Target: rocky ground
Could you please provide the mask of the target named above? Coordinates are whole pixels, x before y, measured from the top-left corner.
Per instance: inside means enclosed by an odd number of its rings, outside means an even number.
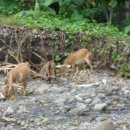
[[[29,82],[28,87],[28,96],[23,96],[21,93],[21,86],[19,89],[19,93],[17,99],[3,100],[1,98],[0,105],[0,130],[99,130],[95,128],[101,121],[108,119],[112,120],[117,130],[129,130],[130,118],[130,79],[125,80],[125,79],[113,76],[112,72],[106,71],[100,71],[96,72],[91,83],[78,84],[69,77],[59,77],[56,81],[52,81],[49,85],[47,81],[34,80]],[[4,77],[2,75],[0,76],[1,86],[4,84]],[[100,130],[106,130],[105,128]]]

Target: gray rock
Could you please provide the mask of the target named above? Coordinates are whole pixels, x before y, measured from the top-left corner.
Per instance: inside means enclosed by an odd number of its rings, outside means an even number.
[[[120,99],[120,97],[116,95],[113,96],[113,101],[119,101]]]
[[[96,122],[101,122],[108,119],[109,117],[109,115],[102,114],[104,115],[96,117]]]
[[[101,99],[99,98],[94,98],[93,102],[92,100],[92,105],[94,105],[98,103],[101,103]]]
[[[112,99],[108,99],[106,102],[107,105],[111,105],[113,101]]]
[[[100,104],[95,104],[94,109],[94,110],[99,111],[104,110],[107,106],[107,104],[106,103],[102,103]]]
[[[104,99],[106,97],[105,93],[100,93],[98,96],[99,98]]]
[[[113,90],[116,91],[120,90],[121,88],[118,86],[112,86]]]
[[[69,111],[69,115],[79,115],[83,114],[86,110],[86,105],[82,104],[84,105],[79,106],[76,108],[74,108]]]
[[[43,94],[47,92],[49,88],[48,86],[41,86],[37,88],[35,92],[37,93],[35,94],[39,93],[37,94]]]
[[[92,101],[92,99],[88,98],[90,99],[87,99],[86,98],[85,103],[90,104]]]
[[[49,88],[49,92],[56,93],[61,93],[63,90],[64,89],[59,87],[55,84],[53,87]]]
[[[106,120],[102,122],[96,127],[96,129],[94,130],[116,130],[116,129],[112,121],[110,120]]]
[[[75,99],[81,102],[82,101],[83,101],[82,97],[80,97],[77,95],[75,95]]]
[[[14,112],[14,110],[10,107],[8,107],[6,111],[5,111],[3,115],[6,116],[12,115]]]
[[[81,92],[83,93],[79,93],[78,96],[83,98],[84,99],[88,98],[89,96],[89,94],[87,93]]]
[[[64,97],[60,98],[59,98],[54,101],[54,103],[55,103],[60,106],[61,105],[63,105],[66,100],[66,98],[62,98]]]
[[[130,95],[130,90],[125,90],[124,93],[124,95],[128,95],[126,96]]]
[[[38,126],[37,130],[43,130],[43,128],[39,127]]]

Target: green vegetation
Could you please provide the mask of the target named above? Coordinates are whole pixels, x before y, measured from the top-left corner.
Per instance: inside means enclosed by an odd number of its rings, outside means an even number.
[[[0,24],[7,24],[12,25],[25,26],[35,28],[37,27],[42,29],[59,30],[64,31],[68,34],[73,34],[77,32],[85,32],[89,35],[101,36],[104,35],[119,36],[127,36],[125,33],[121,32],[120,32],[118,28],[113,26],[114,25],[109,25],[103,24],[91,23],[89,22],[85,19],[78,21],[71,21],[71,19],[64,18],[64,19],[60,16],[53,15],[48,12],[33,11],[31,10],[29,11],[22,11],[14,15],[13,15],[6,17],[1,15],[0,18]]]
[[[105,1],[99,0],[60,0],[5,0],[0,0],[0,24],[8,25],[23,26],[31,28],[38,28],[41,30],[48,30],[63,31],[67,37],[63,43],[67,46],[74,44],[76,38],[76,34],[80,32],[81,33],[85,33],[85,35],[81,36],[79,40],[81,44],[85,44],[88,48],[91,41],[92,43],[92,36],[101,39],[105,37],[106,41],[105,45],[102,40],[100,40],[94,43],[94,47],[93,51],[99,55],[99,58],[103,59],[105,65],[109,61],[114,64],[118,62],[121,66],[119,73],[122,75],[125,72],[129,73],[129,66],[121,53],[119,48],[123,48],[125,44],[130,42],[130,36],[129,38],[130,30],[130,18],[129,11],[130,0],[109,0]],[[57,54],[54,59],[58,62],[62,61],[61,60],[61,55]],[[52,34],[50,38],[56,42],[56,36]],[[68,56],[69,52],[64,52],[64,56]],[[56,44],[57,51],[59,48],[58,44]]]

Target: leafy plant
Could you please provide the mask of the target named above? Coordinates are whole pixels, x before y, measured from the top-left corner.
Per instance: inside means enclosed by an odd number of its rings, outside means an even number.
[[[130,34],[130,24],[128,27],[127,25],[124,29],[125,33]]]
[[[126,76],[126,77],[130,76],[130,65],[126,63],[123,63],[121,66],[119,71],[118,74],[122,76]]]

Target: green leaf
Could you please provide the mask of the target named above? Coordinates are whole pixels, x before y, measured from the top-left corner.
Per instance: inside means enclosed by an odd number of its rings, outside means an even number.
[[[117,5],[117,0],[111,0],[109,4],[109,6],[112,6],[110,7],[115,8]]]
[[[38,1],[36,0],[35,3],[35,11],[40,11],[40,7]]]
[[[81,20],[83,17],[81,14],[80,15],[76,9],[71,16],[71,19],[74,20]]]
[[[126,26],[124,30],[125,33],[129,34],[130,32],[130,25],[128,26]]]
[[[46,1],[42,3],[46,6],[48,6],[54,3],[60,1],[58,0],[44,0]]]

